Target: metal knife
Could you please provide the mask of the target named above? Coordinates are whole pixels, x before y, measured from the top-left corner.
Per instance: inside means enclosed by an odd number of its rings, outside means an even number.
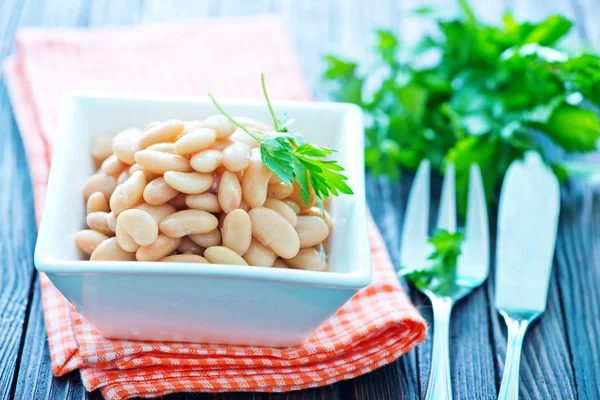
[[[507,171],[502,188],[499,203],[496,261],[495,298],[496,308],[506,321],[508,329],[508,343],[504,372],[498,398],[502,400],[509,399],[518,399],[519,371],[521,350],[524,336],[529,324],[545,311],[557,232],[560,203],[559,184],[554,174],[537,153],[530,152],[525,155],[524,160],[514,161]]]

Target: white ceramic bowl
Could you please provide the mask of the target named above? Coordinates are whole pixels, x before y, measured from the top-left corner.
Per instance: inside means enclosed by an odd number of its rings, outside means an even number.
[[[293,346],[303,341],[360,289],[370,282],[372,269],[368,239],[364,188],[363,127],[360,109],[352,105],[314,102],[282,102],[274,105],[280,116],[285,112],[297,120],[293,130],[303,133],[308,141],[338,149],[337,159],[344,167],[355,195],[332,198],[331,212],[336,224],[333,230],[328,272],[227,265],[143,262],[85,262],[73,241],[74,234],[84,228],[85,210],[81,189],[93,171],[90,146],[93,137],[133,126],[143,127],[150,121],[178,118],[184,120],[203,119],[218,112],[206,98],[127,97],[122,95],[74,94],[65,97],[61,105],[58,140],[55,146],[45,205],[35,251],[35,268],[45,273],[68,300],[106,337],[113,338],[275,346]],[[268,121],[269,115],[264,101],[223,101],[222,105],[230,114]]]

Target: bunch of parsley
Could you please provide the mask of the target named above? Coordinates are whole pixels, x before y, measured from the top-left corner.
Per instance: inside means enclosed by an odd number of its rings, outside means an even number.
[[[406,48],[388,31],[378,31],[375,49],[377,62],[366,69],[354,62],[330,55],[326,57],[328,66],[324,74],[325,81],[331,84],[333,98],[359,105],[364,111],[366,123],[366,164],[373,172],[385,174],[395,179],[402,170],[414,171],[423,158],[429,158],[437,171],[442,172],[446,163],[453,162],[456,168],[459,207],[464,216],[470,163],[477,162],[481,168],[487,199],[493,202],[498,185],[511,162],[531,150],[539,152],[545,160],[550,161],[538,139],[544,135],[568,153],[593,151],[600,134],[600,122],[593,107],[600,105],[600,58],[593,54],[567,54],[557,49],[557,44],[571,29],[573,23],[561,16],[551,16],[539,23],[517,22],[511,14],[505,14],[501,26],[491,26],[478,20],[465,0],[459,0],[462,15],[452,20],[437,20],[438,32],[424,37],[416,47]],[[569,175],[568,164],[551,164],[561,181]],[[438,57],[434,65],[418,66],[423,57]]]

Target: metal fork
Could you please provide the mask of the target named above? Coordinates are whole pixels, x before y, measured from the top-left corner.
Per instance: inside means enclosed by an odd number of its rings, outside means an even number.
[[[454,287],[443,293],[436,293],[428,289],[422,290],[432,302],[434,321],[434,332],[430,374],[425,399],[448,400],[452,399],[449,359],[449,328],[451,311],[455,303],[485,281],[489,272],[489,230],[485,198],[481,174],[478,166],[474,164],[470,167],[469,189],[465,230],[465,238],[461,248],[461,254],[458,259]],[[428,241],[430,190],[430,162],[424,159],[419,166],[409,195],[405,221],[402,233],[402,245],[400,256],[402,265],[411,268],[420,268],[426,265],[428,257],[434,249]],[[448,164],[444,178],[437,224],[437,229],[445,229],[450,232],[456,232],[455,168],[453,164]]]

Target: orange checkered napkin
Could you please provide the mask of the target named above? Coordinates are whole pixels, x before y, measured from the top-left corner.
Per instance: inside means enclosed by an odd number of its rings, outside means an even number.
[[[174,392],[264,391],[281,392],[319,386],[355,377],[391,362],[423,340],[426,333],[426,325],[398,283],[382,239],[373,223],[369,227],[374,266],[372,283],[349,301],[302,345],[291,348],[269,348],[180,343],[144,342],[105,339],[74,309],[45,276],[41,277],[45,321],[54,375],[61,375],[78,368],[85,386],[90,391],[99,388],[106,398],[151,397]],[[59,97],[68,90],[85,91],[95,90],[165,94],[202,95],[210,91],[222,97],[261,98],[262,94],[257,79],[262,71],[268,76],[271,96],[276,99],[309,99],[310,95],[281,21],[274,17],[262,17],[227,19],[182,24],[105,30],[54,30],[26,29],[17,34],[17,53],[4,64],[11,99],[27,153],[34,188],[36,215],[39,220],[46,187]]]

